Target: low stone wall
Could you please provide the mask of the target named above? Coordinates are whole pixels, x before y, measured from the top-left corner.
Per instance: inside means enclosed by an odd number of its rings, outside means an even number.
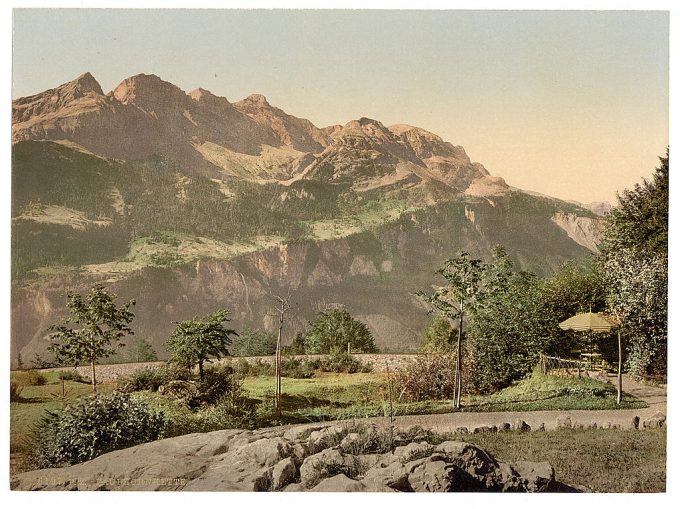
[[[352,354],[355,358],[365,364],[370,364],[374,372],[386,372],[389,366],[389,371],[395,371],[406,366],[410,362],[425,354]],[[131,363],[96,365],[97,382],[112,382],[120,378],[127,377],[142,369],[152,367],[160,367],[166,363],[159,361],[157,362]],[[254,357],[230,357],[222,359],[217,363],[231,363],[244,359],[250,364],[262,363],[271,365],[274,361],[274,356],[256,356]],[[39,371],[66,371],[74,369],[84,376],[89,377],[91,373],[90,366],[80,366],[76,368],[68,367],[44,369]],[[306,359],[313,360],[327,357],[327,355],[297,355],[295,356],[284,356],[284,359]]]

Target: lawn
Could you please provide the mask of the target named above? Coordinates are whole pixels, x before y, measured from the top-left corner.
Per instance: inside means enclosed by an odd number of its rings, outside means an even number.
[[[583,486],[593,492],[663,492],[666,488],[666,429],[641,430],[565,429],[548,432],[532,432],[530,441],[523,433],[507,433],[466,435],[460,439],[474,443],[502,461],[513,462],[521,460],[536,461],[547,461],[555,468],[557,481],[573,486]]]

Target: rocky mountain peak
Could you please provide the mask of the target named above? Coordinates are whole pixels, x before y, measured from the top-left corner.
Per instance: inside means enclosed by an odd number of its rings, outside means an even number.
[[[100,85],[90,72],[85,72],[79,76],[74,80],[66,85],[71,85],[82,93],[90,92],[94,92],[98,95],[104,95]]]
[[[439,157],[452,158],[462,163],[470,163],[470,160],[462,146],[455,146],[433,133],[424,129],[405,124],[397,124],[389,127],[389,130],[396,136],[413,149],[419,158],[426,159],[433,157]]]
[[[260,94],[252,94],[248,96],[248,97],[241,101],[241,103],[249,103],[253,105],[261,108],[266,107],[271,107],[271,106],[267,99],[264,95]]]
[[[138,74],[122,81],[113,91],[113,96],[120,102],[124,104],[133,104],[143,108],[152,108],[157,105],[165,105],[172,102],[180,101],[186,97],[186,94],[178,87],[168,82],[153,74]]]
[[[205,89],[199,87],[199,88],[193,90],[187,93],[187,95],[197,102],[213,100],[214,99],[222,99],[227,100],[223,97],[219,97],[215,95],[211,92]]]
[[[75,79],[59,86],[34,95],[20,98],[12,101],[12,118],[13,130],[15,125],[26,123],[32,125],[57,114],[61,111],[66,111],[70,115],[82,111],[89,111],[98,107],[99,100],[105,99],[100,85],[90,73],[86,72]]]

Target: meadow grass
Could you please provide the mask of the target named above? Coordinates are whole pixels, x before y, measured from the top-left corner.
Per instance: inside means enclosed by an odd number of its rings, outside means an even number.
[[[317,373],[310,379],[283,378],[282,413],[275,418],[265,411],[255,424],[259,426],[389,416],[388,377],[383,373]],[[462,411],[509,411],[641,408],[646,406],[645,402],[627,395],[621,408],[615,405],[615,394],[610,386],[596,380],[585,378],[563,378],[533,373],[532,375],[497,393],[486,396],[469,396],[464,398]],[[61,397],[61,383],[56,372],[44,372],[48,384],[40,386],[23,386],[21,394],[23,401],[10,404],[10,430],[11,452],[26,452],[31,429],[45,410],[57,410],[91,393],[90,384],[65,381],[65,397]],[[434,414],[451,412],[451,400],[436,400],[413,402],[401,400],[398,391],[393,388],[392,399],[392,415]],[[248,405],[272,405],[274,387],[274,376],[251,376],[244,379],[243,387]],[[156,393],[137,393],[155,408],[163,411],[171,418],[184,418],[191,422],[197,419],[196,413]],[[115,389],[115,384],[99,384],[99,392],[108,392]],[[574,394],[561,394],[565,389],[573,390]],[[12,378],[19,381],[21,376],[14,374]]]
[[[557,481],[573,486],[582,486],[593,492],[663,492],[666,488],[666,428],[644,430],[568,429],[563,429],[547,432],[532,432],[529,437],[526,433],[507,433],[464,435],[459,439],[474,443],[498,459],[507,462],[526,461],[547,461],[554,467]]]

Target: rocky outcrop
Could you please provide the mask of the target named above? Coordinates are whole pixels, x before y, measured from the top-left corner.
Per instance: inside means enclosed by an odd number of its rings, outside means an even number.
[[[423,492],[485,491],[508,492],[544,492],[564,488],[555,478],[554,469],[548,463],[522,461],[515,464],[503,463],[471,443],[449,441],[438,444],[406,443],[401,435],[394,435],[400,445],[391,451],[362,451],[356,443],[352,453],[347,451],[352,448],[334,444],[349,433],[349,429],[314,427],[315,438],[305,426],[287,430],[275,429],[252,431],[228,430],[170,438],[106,454],[87,462],[69,467],[47,469],[22,473],[11,478],[11,489],[16,490],[105,490],[264,491]],[[374,433],[382,431],[372,427],[368,432]]]
[[[573,240],[594,253],[599,254],[598,245],[602,238],[604,222],[601,218],[594,218],[577,215],[573,213],[568,213],[558,212],[553,215],[552,220],[559,227]]]

